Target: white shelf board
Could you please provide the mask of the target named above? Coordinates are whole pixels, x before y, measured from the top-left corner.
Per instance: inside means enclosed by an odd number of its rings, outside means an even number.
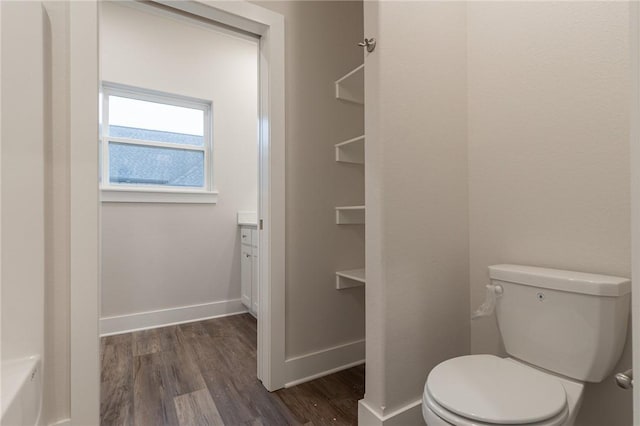
[[[335,153],[336,161],[349,163],[364,164],[365,142],[365,136],[364,135],[339,143],[335,145]]]
[[[355,287],[364,286],[365,284],[365,268],[359,269],[340,271],[336,272],[336,289],[343,289]]]
[[[344,206],[342,207],[336,207],[336,224],[340,225],[347,224],[365,224],[365,206]]]
[[[362,64],[335,82],[336,98],[342,100],[364,105],[364,64]]]

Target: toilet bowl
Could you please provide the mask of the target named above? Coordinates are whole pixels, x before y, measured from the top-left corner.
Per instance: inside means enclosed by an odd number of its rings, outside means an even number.
[[[428,426],[479,426],[502,425],[543,426],[573,426],[581,405],[584,386],[588,382],[598,383],[608,377],[619,359],[625,343],[630,306],[631,282],[625,278],[516,265],[496,265],[488,267],[492,285],[488,286],[495,298],[496,318],[508,358],[503,358],[492,355],[469,355],[446,360],[431,370],[424,387],[422,407],[423,416]]]
[[[430,374],[424,389],[422,409],[427,426],[479,426],[500,425],[545,426],[569,426],[573,424],[582,401],[584,384],[540,370],[510,358],[501,358],[491,355],[473,355],[450,359],[440,364]]]

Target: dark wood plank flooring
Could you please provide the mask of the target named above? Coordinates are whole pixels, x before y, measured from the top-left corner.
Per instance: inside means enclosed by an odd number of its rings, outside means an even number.
[[[357,401],[364,396],[364,366],[356,367],[297,386],[272,393],[268,392],[256,378],[256,321],[250,314],[244,314],[210,320],[101,338],[101,426],[129,426],[262,425],[357,425]]]

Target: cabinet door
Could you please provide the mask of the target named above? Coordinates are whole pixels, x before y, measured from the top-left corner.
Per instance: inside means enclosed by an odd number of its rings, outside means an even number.
[[[258,310],[258,304],[259,300],[258,295],[258,279],[259,275],[258,272],[258,251],[257,247],[253,247],[252,252],[252,268],[251,291],[251,295],[252,305],[251,309],[255,316],[257,316]]]
[[[241,240],[241,244],[243,244],[252,245],[252,230],[249,228],[244,226],[240,228]]]
[[[252,279],[253,269],[252,265],[253,261],[252,256],[252,250],[250,246],[241,245],[241,298],[242,302],[247,308],[252,309]]]

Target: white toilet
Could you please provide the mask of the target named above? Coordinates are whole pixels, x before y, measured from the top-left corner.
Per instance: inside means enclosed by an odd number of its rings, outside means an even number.
[[[541,426],[573,425],[581,403],[585,382],[600,382],[608,377],[619,358],[625,343],[630,306],[631,282],[624,278],[514,265],[489,266],[491,281],[497,294],[496,315],[506,352],[514,358],[502,358],[491,355],[471,355],[450,359],[439,364],[430,372],[425,385],[422,408],[424,418],[428,426],[471,426],[504,425]]]

